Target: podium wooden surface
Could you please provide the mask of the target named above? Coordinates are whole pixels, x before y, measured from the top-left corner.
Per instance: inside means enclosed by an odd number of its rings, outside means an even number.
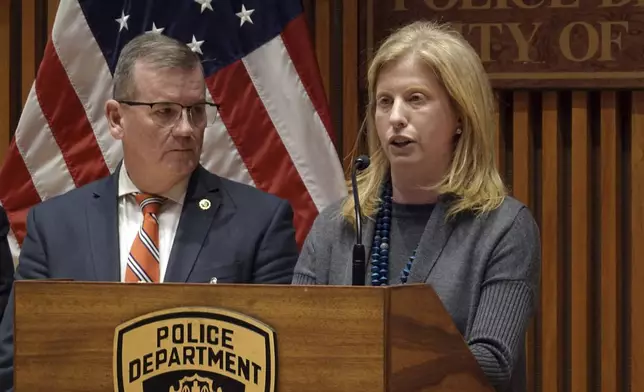
[[[266,323],[276,331],[278,361],[277,392],[336,391],[470,391],[492,391],[483,374],[431,287],[424,285],[382,287],[176,284],[138,284],[44,281],[20,281],[15,284],[15,392],[43,390],[54,391],[113,391],[113,349],[115,328],[122,323],[147,313],[177,307],[200,306],[221,308],[242,313]]]

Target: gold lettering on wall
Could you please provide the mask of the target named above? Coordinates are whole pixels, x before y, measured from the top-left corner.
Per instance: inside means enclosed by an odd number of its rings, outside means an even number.
[[[508,4],[508,0],[498,0],[495,9],[505,9],[509,8]]]
[[[573,22],[564,27],[559,38],[559,45],[564,56],[569,60],[576,62],[580,62],[587,61],[595,55],[599,49],[599,34],[595,28],[590,24],[586,22]],[[571,36],[572,30],[577,26],[581,26],[586,30],[587,40],[586,52],[584,56],[580,57],[576,57],[572,52],[571,47]]]
[[[471,44],[497,87],[514,88],[521,86],[539,87],[566,86],[584,87],[596,82],[599,87],[632,87],[644,88],[644,70],[642,66],[642,27],[644,23],[644,0],[396,0],[390,1],[370,0],[375,17],[374,26],[376,40],[384,39],[385,32],[397,28],[403,24],[422,19],[448,23]],[[547,81],[542,85],[535,80]]]
[[[480,29],[480,36],[481,40],[480,55],[482,62],[488,62],[492,61],[491,56],[491,31],[493,27],[500,31],[501,33],[503,26],[501,23],[474,23],[469,25],[469,33],[472,33],[472,30],[478,28]]]
[[[618,7],[623,6],[629,3],[632,0],[602,0],[602,4],[598,7]]]
[[[534,9],[542,6],[543,5],[545,0],[541,0],[541,1],[535,4],[527,4],[526,5],[525,0],[511,0],[514,5],[519,8],[526,9]],[[498,0],[496,5],[497,6],[492,8],[497,9],[505,9],[510,8],[509,4],[508,3],[509,0]]]
[[[394,11],[406,11],[407,9],[405,5],[405,0],[395,0],[394,5]]]
[[[518,62],[535,62],[529,56],[530,49],[530,45],[535,37],[538,30],[543,23],[539,22],[537,23],[533,23],[533,27],[532,31],[527,39],[523,34],[519,23],[507,23],[505,24],[509,29],[517,45],[518,57],[513,61]]]
[[[617,60],[613,57],[612,50],[612,43],[615,43],[618,49],[621,50],[622,46],[622,33],[618,31],[613,39],[612,28],[614,26],[619,27],[623,27],[626,33],[628,33],[628,22],[624,21],[615,22],[611,21],[605,22],[599,22],[601,27],[601,54],[598,60],[601,61],[612,61]]]
[[[539,2],[535,4],[525,4],[524,0],[513,0],[513,1],[517,7],[524,9],[532,9],[537,8],[543,5],[544,1],[545,0],[542,0]]]
[[[475,1],[479,2],[482,0],[463,0],[463,3],[461,9],[470,10],[480,10],[491,9],[492,5],[490,0],[485,0],[487,1],[483,4],[474,4]]]
[[[452,8],[456,5],[458,0],[448,0],[446,5],[442,6],[438,6],[435,2],[437,0],[425,0],[425,4],[431,9],[437,11],[443,11],[448,10]]]
[[[574,0],[574,2],[569,4],[565,4],[564,5],[563,0],[552,0],[550,7],[553,8],[579,8],[579,0]]]

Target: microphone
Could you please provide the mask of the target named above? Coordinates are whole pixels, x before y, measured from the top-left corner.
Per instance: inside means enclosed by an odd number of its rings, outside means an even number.
[[[351,178],[354,202],[356,225],[356,243],[354,244],[352,256],[352,284],[355,286],[364,286],[365,282],[366,266],[366,254],[364,245],[362,243],[362,226],[361,217],[362,217],[359,199],[356,175],[358,171],[364,170],[370,165],[370,161],[369,157],[365,155],[361,155],[354,161],[351,173]]]

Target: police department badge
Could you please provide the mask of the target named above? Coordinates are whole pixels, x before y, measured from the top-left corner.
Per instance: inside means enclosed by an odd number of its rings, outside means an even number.
[[[242,314],[220,309],[196,307],[182,307],[147,314],[121,324],[116,328],[114,342],[114,378],[115,392],[275,392],[277,367],[275,332],[262,322]]]

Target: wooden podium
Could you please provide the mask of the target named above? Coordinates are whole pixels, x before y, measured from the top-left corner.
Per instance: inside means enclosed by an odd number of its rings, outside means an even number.
[[[427,285],[380,287],[192,284],[136,284],[48,281],[20,281],[15,283],[15,387],[17,392],[38,391],[115,391],[115,331],[118,326],[150,313],[168,309],[193,307],[221,309],[241,314],[260,321],[274,331],[276,357],[274,390],[280,392],[339,391],[469,391],[493,391],[433,290]],[[141,365],[154,371],[153,354],[140,362],[130,361],[131,374],[141,374]],[[128,337],[130,344],[137,339],[156,339],[151,332]],[[239,344],[250,345],[253,339],[239,337]],[[248,353],[256,347],[246,347]],[[245,391],[257,390],[247,387]]]

